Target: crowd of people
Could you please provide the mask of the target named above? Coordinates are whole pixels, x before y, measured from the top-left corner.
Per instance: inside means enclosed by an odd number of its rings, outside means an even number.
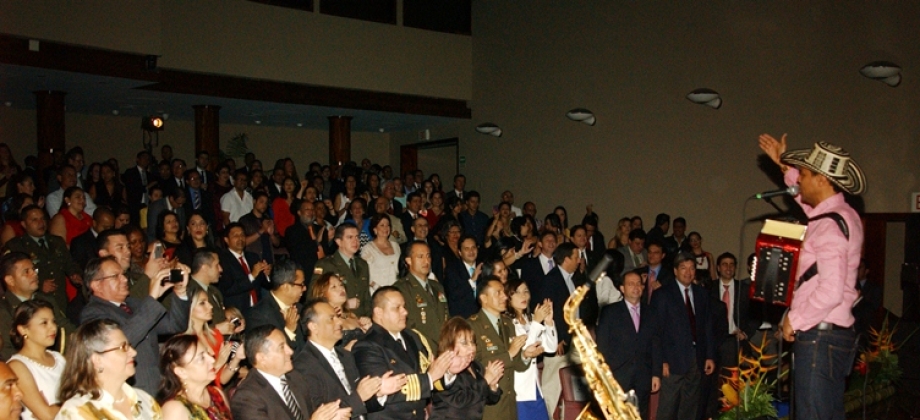
[[[661,213],[647,232],[640,217],[620,218],[608,242],[599,229],[600,218],[589,204],[579,224],[562,205],[540,218],[533,201],[516,207],[513,192],[504,191],[493,207],[477,191],[467,191],[465,175],[453,175],[452,185],[442,185],[439,175],[416,170],[399,175],[368,160],[335,167],[312,162],[301,177],[291,158],[279,159],[270,171],[250,152],[241,166],[198,152],[190,167],[163,145],[159,159],[142,150],[124,171],[115,158],[85,166],[82,148],[56,153],[53,165],[40,169],[31,155],[19,167],[7,145],[0,144],[0,191],[3,221],[1,270],[5,294],[0,302],[0,384],[0,419],[20,418],[201,419],[549,419],[557,409],[562,391],[559,369],[578,363],[562,306],[579,285],[597,282],[577,312],[597,335],[598,347],[623,389],[635,389],[643,418],[704,418],[718,411],[718,368],[737,364],[738,343],[780,322],[761,313],[747,298],[748,282],[737,279],[735,255],[705,252],[699,232],[687,232],[687,221]],[[603,278],[588,278],[596,264],[612,259]],[[657,410],[650,409],[651,394],[657,393]]]

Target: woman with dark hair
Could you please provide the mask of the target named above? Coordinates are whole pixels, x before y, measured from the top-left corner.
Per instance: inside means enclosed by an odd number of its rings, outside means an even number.
[[[163,251],[163,258],[172,259],[175,254],[176,249],[182,242],[182,234],[180,229],[178,216],[172,211],[164,210],[157,216],[157,225],[155,228],[156,239],[148,244],[147,253],[153,256],[158,245],[162,247]]]
[[[157,397],[162,406],[164,420],[231,420],[232,416],[225,394],[216,386],[210,386],[216,370],[214,356],[207,347],[202,344],[195,335],[177,335],[166,341],[161,352],[160,368],[162,380]]]
[[[40,298],[21,303],[14,313],[10,338],[17,351],[9,360],[8,364],[19,379],[19,386],[22,390],[24,410],[22,414],[22,420],[31,420],[35,419],[52,420],[59,410],[58,391],[61,379],[66,363],[63,356],[49,348],[53,346],[58,332],[52,305]]]
[[[127,380],[135,374],[135,357],[137,353],[114,320],[100,319],[83,324],[70,337],[65,356],[66,362],[59,393],[61,401],[64,401],[56,418],[67,420],[71,419],[94,420],[103,418],[116,419],[153,420],[162,418],[161,408],[151,396],[142,390],[128,385]]]
[[[111,208],[117,206],[125,204],[127,200],[125,188],[121,183],[115,169],[108,162],[101,164],[101,171],[100,180],[89,185],[89,194],[97,206],[106,206]]]
[[[342,326],[343,334],[341,345],[346,349],[350,350],[355,341],[359,338],[371,327],[372,323],[370,319],[366,317],[358,317],[347,308],[347,297],[346,290],[339,276],[334,273],[326,272],[311,284],[308,299],[323,299],[333,307],[338,317],[342,319]]]
[[[508,297],[507,314],[511,316],[516,335],[527,335],[523,349],[540,340],[546,353],[555,353],[558,343],[557,331],[553,321],[553,313],[552,302],[548,299],[536,305],[532,314],[529,310],[530,306],[531,294],[527,285],[524,281],[515,278],[508,281],[505,285],[505,292]],[[518,419],[525,420],[549,420],[547,411],[538,379],[539,375],[536,358],[531,360],[527,369],[522,372],[515,372],[515,389],[517,400],[517,407]]]
[[[447,419],[482,419],[485,405],[494,405],[500,400],[502,393],[499,383],[505,368],[503,362],[497,359],[492,361],[485,367],[475,360],[476,344],[472,328],[468,322],[461,317],[453,317],[445,322],[441,329],[438,345],[438,358],[450,351],[454,354],[450,364],[441,383],[444,384],[441,388],[433,390],[431,412],[428,420]]]
[[[129,249],[131,254],[131,264],[129,270],[130,272],[138,274],[144,273],[149,257],[147,253],[148,244],[147,237],[143,230],[135,225],[126,225],[123,229],[127,237]]]
[[[290,157],[285,157],[282,165],[286,177],[289,177],[295,180],[295,182],[299,182],[298,173],[295,166],[294,162]]]
[[[15,197],[20,194],[26,194],[35,200],[35,194],[36,187],[33,179],[28,173],[20,172],[13,176],[10,180],[11,187],[15,187],[15,191],[7,190],[7,198],[0,207],[0,217],[3,217],[4,223],[11,209],[17,213],[13,217],[18,221],[18,216],[19,208],[12,205]],[[39,196],[35,203],[42,207],[44,206],[44,196]]]
[[[297,181],[290,177],[285,177],[282,183],[281,194],[272,201],[272,213],[276,231],[283,237],[287,229],[295,223],[297,218],[291,210],[297,200],[303,197],[304,193],[308,186],[307,182],[302,181],[298,189]]]
[[[381,186],[379,175],[373,172],[368,172],[365,181],[365,185],[364,192],[360,195],[369,203],[373,203],[377,198],[381,196]]]
[[[112,210],[115,215],[115,221],[114,228],[119,229],[131,223],[130,212],[127,206],[123,205],[117,205]]]
[[[249,189],[250,195],[258,191],[261,191],[268,195],[269,191],[268,187],[264,181],[264,175],[261,169],[253,169],[249,171]]]
[[[185,334],[196,336],[199,342],[209,349],[209,354],[213,357],[212,362],[216,376],[210,377],[220,385],[226,384],[232,380],[245,356],[238,342],[224,341],[223,333],[231,334],[236,333],[235,328],[228,319],[216,326],[211,324],[213,317],[213,306],[210,301],[208,294],[205,290],[200,290],[191,297],[191,306],[189,314],[189,324]]]
[[[717,279],[716,268],[712,254],[702,249],[702,237],[698,232],[694,231],[687,235],[690,250],[694,257],[696,268],[696,279],[701,285],[708,286],[713,279]]]
[[[357,180],[354,175],[349,174],[344,178],[345,190],[337,195],[334,200],[334,207],[330,210],[332,210],[331,214],[338,217],[340,222],[345,220],[346,214],[350,207],[350,203],[358,197],[357,186]]]
[[[0,247],[3,247],[10,240],[16,237],[23,236],[25,232],[21,222],[21,210],[27,206],[34,204],[32,195],[21,193],[11,197],[10,207],[6,214],[2,231],[0,231]]]
[[[432,183],[436,191],[442,191],[443,193],[443,188],[440,179],[439,175],[437,173],[433,173],[429,176],[428,181]]]
[[[445,224],[451,221],[455,223],[462,228],[462,224],[460,220],[460,215],[465,209],[465,202],[457,196],[452,196],[447,199],[447,211],[442,214],[438,221],[438,224],[434,225],[435,232],[443,232]],[[441,243],[446,240],[445,235],[440,237]]]
[[[399,244],[390,238],[391,229],[389,215],[385,213],[378,213],[371,218],[370,223],[373,239],[361,248],[361,256],[369,265],[370,294],[372,294],[380,287],[392,285],[396,282],[399,268],[400,252]]]
[[[63,204],[57,213],[51,220],[49,228],[50,233],[64,238],[68,248],[73,238],[78,236],[89,230],[92,225],[93,221],[92,217],[84,211],[86,203],[84,192],[80,187],[74,186],[64,191],[63,196]]]
[[[442,217],[445,213],[444,198],[443,192],[435,190],[429,195],[428,202],[428,207],[420,213],[426,218],[430,227],[434,228],[438,226]]]
[[[495,211],[492,219],[486,231],[485,240],[485,245],[487,248],[491,246],[493,241],[512,235],[511,226],[512,215],[510,203],[504,202],[499,204],[497,211]]]
[[[498,278],[503,284],[507,284],[512,279],[518,279],[517,273],[514,270],[510,269],[510,265],[506,264],[500,257],[485,261],[481,266],[481,274],[480,278],[486,278],[494,276]],[[505,254],[513,252],[513,248],[506,248]]]
[[[176,249],[175,254],[179,261],[188,266],[192,266],[192,258],[196,250],[203,248],[214,248],[216,245],[213,234],[208,223],[200,210],[193,210],[188,217],[185,234],[181,244]]]
[[[360,247],[363,248],[366,244],[370,242],[372,235],[370,231],[370,220],[366,218],[366,203],[363,198],[357,197],[350,203],[348,212],[344,215],[346,216],[343,222],[351,223],[358,227],[359,233]]]
[[[553,212],[555,214],[559,217],[559,220],[562,228],[561,232],[564,237],[568,241],[570,237],[569,224],[568,222],[567,211],[564,206],[559,205],[555,208]]]
[[[21,169],[14,159],[10,147],[5,143],[0,143],[0,197],[7,197],[12,191],[9,190],[9,183],[15,175],[21,171]]]
[[[463,230],[459,222],[454,220],[448,220],[443,223],[440,232],[440,236],[443,241],[443,249],[448,252],[444,252],[445,263],[445,267],[450,265],[451,261],[460,260],[459,240],[462,235]]]
[[[101,180],[101,164],[98,162],[93,162],[88,166],[87,171],[87,179],[85,180],[86,184],[90,186],[93,185]]]
[[[233,189],[231,178],[232,170],[225,164],[221,164],[216,169],[216,175],[214,180],[209,180],[208,185],[208,190],[213,198],[212,203],[213,208],[212,210],[213,214],[221,215],[220,198],[229,191]],[[217,217],[215,221],[214,232],[219,233],[223,231],[223,221],[221,217]]]
[[[564,232],[561,220],[558,215],[554,213],[546,214],[543,225],[543,232],[550,231],[556,233],[557,237],[557,243],[567,242],[567,237],[562,233]]]
[[[431,209],[431,197],[436,190],[435,190],[434,186],[431,182],[426,180],[422,184],[420,193],[422,197],[423,201],[423,209]]]

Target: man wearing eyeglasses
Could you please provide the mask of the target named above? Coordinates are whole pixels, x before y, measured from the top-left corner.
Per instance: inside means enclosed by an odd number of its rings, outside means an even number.
[[[158,368],[158,336],[179,333],[187,330],[190,305],[186,295],[186,288],[189,272],[188,268],[181,264],[177,267],[183,273],[181,282],[175,284],[164,280],[170,279],[170,269],[161,270],[150,282],[148,295],[140,299],[129,296],[129,283],[121,265],[115,257],[111,256],[90,260],[84,274],[92,295],[81,313],[81,323],[107,318],[116,321],[132,346],[137,350],[134,385],[153,395],[157,390],[160,379]],[[173,287],[173,293],[166,298],[170,305],[168,310],[157,300]]]
[[[305,340],[305,336],[302,324],[299,322],[301,309],[299,302],[306,287],[305,273],[293,260],[287,260],[275,265],[270,281],[271,289],[269,296],[264,297],[244,314],[249,328],[253,328],[262,325],[270,325],[284,332],[290,347],[296,351],[303,347]]]

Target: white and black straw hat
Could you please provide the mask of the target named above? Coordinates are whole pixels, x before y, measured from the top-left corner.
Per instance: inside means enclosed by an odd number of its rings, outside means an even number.
[[[847,193],[854,195],[858,195],[864,192],[866,188],[866,180],[863,171],[843,148],[824,142],[819,142],[811,149],[804,149],[789,151],[781,155],[781,161],[786,164],[803,167],[825,176],[833,183]]]

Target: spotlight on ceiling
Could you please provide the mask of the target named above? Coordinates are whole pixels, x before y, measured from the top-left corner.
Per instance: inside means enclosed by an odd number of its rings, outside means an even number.
[[[162,131],[164,128],[164,121],[162,117],[154,115],[149,116],[142,117],[141,128],[146,131]]]
[[[860,73],[864,76],[871,79],[880,81],[891,87],[895,87],[899,85],[901,81],[901,68],[897,65],[893,63],[884,61],[876,61],[866,65],[860,69]]]
[[[501,137],[502,131],[500,127],[493,123],[483,123],[476,126],[476,131],[482,134],[490,135],[496,137]]]
[[[714,109],[719,109],[722,103],[722,100],[718,92],[707,88],[700,88],[691,92],[687,95],[687,99],[694,103],[708,106]]]
[[[595,125],[596,121],[596,117],[590,110],[582,108],[577,108],[571,110],[566,113],[566,115],[571,121],[581,122],[590,126]]]

